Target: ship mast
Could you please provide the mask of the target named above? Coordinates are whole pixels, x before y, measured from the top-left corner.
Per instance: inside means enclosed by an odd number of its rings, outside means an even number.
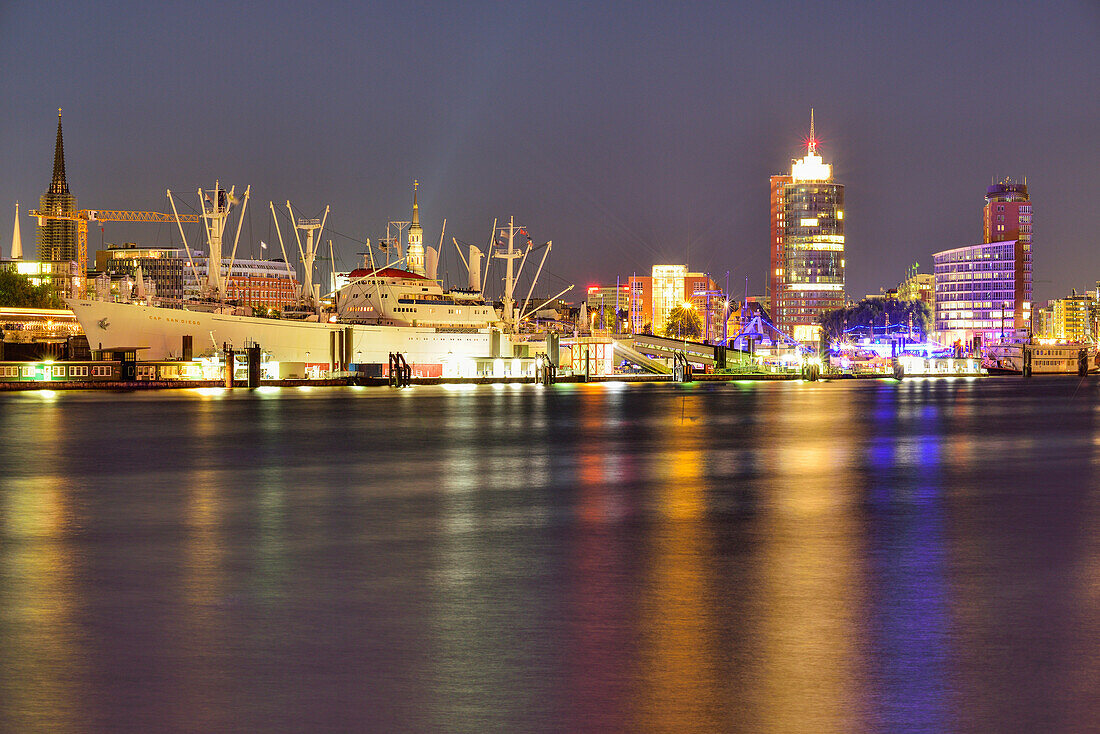
[[[514,246],[514,236],[517,229],[514,223],[514,217],[510,217],[507,231],[508,237],[506,250],[498,251],[495,256],[506,261],[506,267],[505,288],[503,298],[503,309],[502,320],[507,328],[512,332],[516,332],[514,289],[515,281],[514,260],[522,256],[522,252],[516,250]]]
[[[231,273],[221,274],[223,236],[228,217],[233,205],[240,202],[235,195],[235,186],[228,191],[221,188],[220,181],[216,180],[214,189],[204,191],[201,187],[197,191],[203,224],[209,249],[206,279],[200,286],[206,296],[223,302],[226,297],[226,285]],[[167,194],[186,249],[186,239],[183,235],[182,222],[178,214],[172,192],[168,189]],[[242,220],[238,224],[229,266],[231,268],[239,240],[244,211],[242,209]],[[250,192],[249,186],[243,195],[244,206],[246,207]],[[197,279],[198,273],[191,264]],[[190,259],[190,248],[187,253]]]
[[[292,221],[296,221],[294,230],[304,271],[301,294],[302,303],[311,309],[317,309],[320,304],[317,287],[313,280],[314,263],[317,255],[317,246],[315,242],[315,231],[323,229],[329,210],[327,205],[322,219],[310,219],[300,218],[295,220],[291,204],[287,200],[287,208]],[[299,230],[306,232],[306,243],[304,248],[299,234]]]
[[[207,236],[209,251],[207,265],[206,292],[220,300],[224,300],[226,293],[226,285],[222,278],[221,270],[222,256],[222,238],[230,207],[229,203],[236,187],[232,187],[228,193],[220,187],[220,181],[216,181],[214,189],[204,193],[201,188],[197,191],[202,213],[203,222]]]

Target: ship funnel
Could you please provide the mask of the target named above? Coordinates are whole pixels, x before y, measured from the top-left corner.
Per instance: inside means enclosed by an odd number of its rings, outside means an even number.
[[[425,248],[425,269],[427,278],[433,280],[437,279],[438,264],[439,254],[437,249],[429,246]]]
[[[469,288],[472,290],[480,291],[481,287],[481,261],[482,253],[478,247],[471,245],[469,252]]]

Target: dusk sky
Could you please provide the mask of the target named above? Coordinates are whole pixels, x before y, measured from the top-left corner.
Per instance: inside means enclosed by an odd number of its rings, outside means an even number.
[[[413,179],[419,179],[425,244],[436,245],[444,216],[449,236],[484,245],[493,218],[514,214],[537,241],[555,241],[543,290],[610,282],[660,263],[685,263],[722,281],[730,270],[732,292],[762,293],[768,262],[768,176],[788,171],[791,158],[802,153],[813,106],[821,152],[846,190],[847,290],[855,298],[896,284],[915,260],[930,272],[931,252],[980,241],[983,195],[992,177],[1027,177],[1035,213],[1034,266],[1037,301],[1092,287],[1100,277],[1100,191],[1100,1],[1041,3],[418,3],[5,3],[0,6],[0,154],[0,249],[8,256],[15,200],[34,208],[50,180],[57,108],[63,107],[68,180],[81,208],[166,210],[166,187],[194,201],[194,190],[215,180],[254,188],[242,246],[252,252],[260,239],[276,243],[266,202],[290,200],[311,216],[328,204],[339,269],[354,267],[360,246],[340,235],[376,239],[390,219],[408,219]],[[170,227],[107,225],[105,240],[166,244]],[[22,219],[26,255],[34,257],[34,221]],[[446,248],[445,269],[458,275],[453,246]]]

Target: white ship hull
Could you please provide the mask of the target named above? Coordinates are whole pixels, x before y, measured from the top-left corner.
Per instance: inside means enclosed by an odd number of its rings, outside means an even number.
[[[1083,352],[1085,354],[1087,371],[1095,370],[1097,357],[1095,344],[1057,344],[1053,345],[1008,343],[989,345],[985,351],[983,365],[990,373],[1013,374],[1023,374],[1026,356],[1030,356],[1032,374],[1078,374],[1080,367],[1079,361]]]
[[[493,330],[390,326],[269,319],[131,304],[73,299],[67,302],[84,330],[92,349],[117,349],[139,347],[139,359],[155,361],[182,358],[184,336],[191,336],[194,357],[214,353],[226,343],[238,350],[250,342],[260,345],[262,352],[274,361],[303,363],[323,369],[349,363],[388,365],[389,353],[401,353],[409,364],[437,372],[442,365],[460,360],[489,358],[492,354]],[[510,354],[511,349],[502,334],[500,348],[504,354]]]

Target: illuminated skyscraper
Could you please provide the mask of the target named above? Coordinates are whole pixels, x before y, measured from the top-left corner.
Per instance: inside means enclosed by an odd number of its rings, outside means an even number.
[[[983,240],[981,244],[952,249],[935,254],[936,328],[941,340],[969,342],[979,336],[984,343],[1025,337],[1032,328],[1032,215],[1027,186],[1007,180],[987,188],[983,213]]]
[[[37,230],[37,249],[38,259],[42,261],[77,261],[78,257],[77,221],[53,220],[48,218]],[[52,179],[49,188],[40,198],[40,210],[43,214],[60,215],[72,215],[76,209],[76,197],[70,192],[66,177],[62,134],[61,113],[59,109]]]
[[[817,152],[813,115],[811,110],[811,123],[805,158],[793,160],[790,176],[773,176],[771,180],[772,222],[771,304],[773,321],[780,329],[801,342],[815,341],[819,332],[817,318],[823,312],[843,307],[845,300],[844,186],[833,182],[831,168]]]
[[[1020,328],[1030,328],[1033,291],[1032,268],[1032,209],[1026,183],[1021,184],[1008,179],[987,188],[986,203],[983,212],[983,241],[987,243],[1014,240],[1019,243],[1021,252],[1020,281],[1017,285],[1013,307],[1013,318]]]

